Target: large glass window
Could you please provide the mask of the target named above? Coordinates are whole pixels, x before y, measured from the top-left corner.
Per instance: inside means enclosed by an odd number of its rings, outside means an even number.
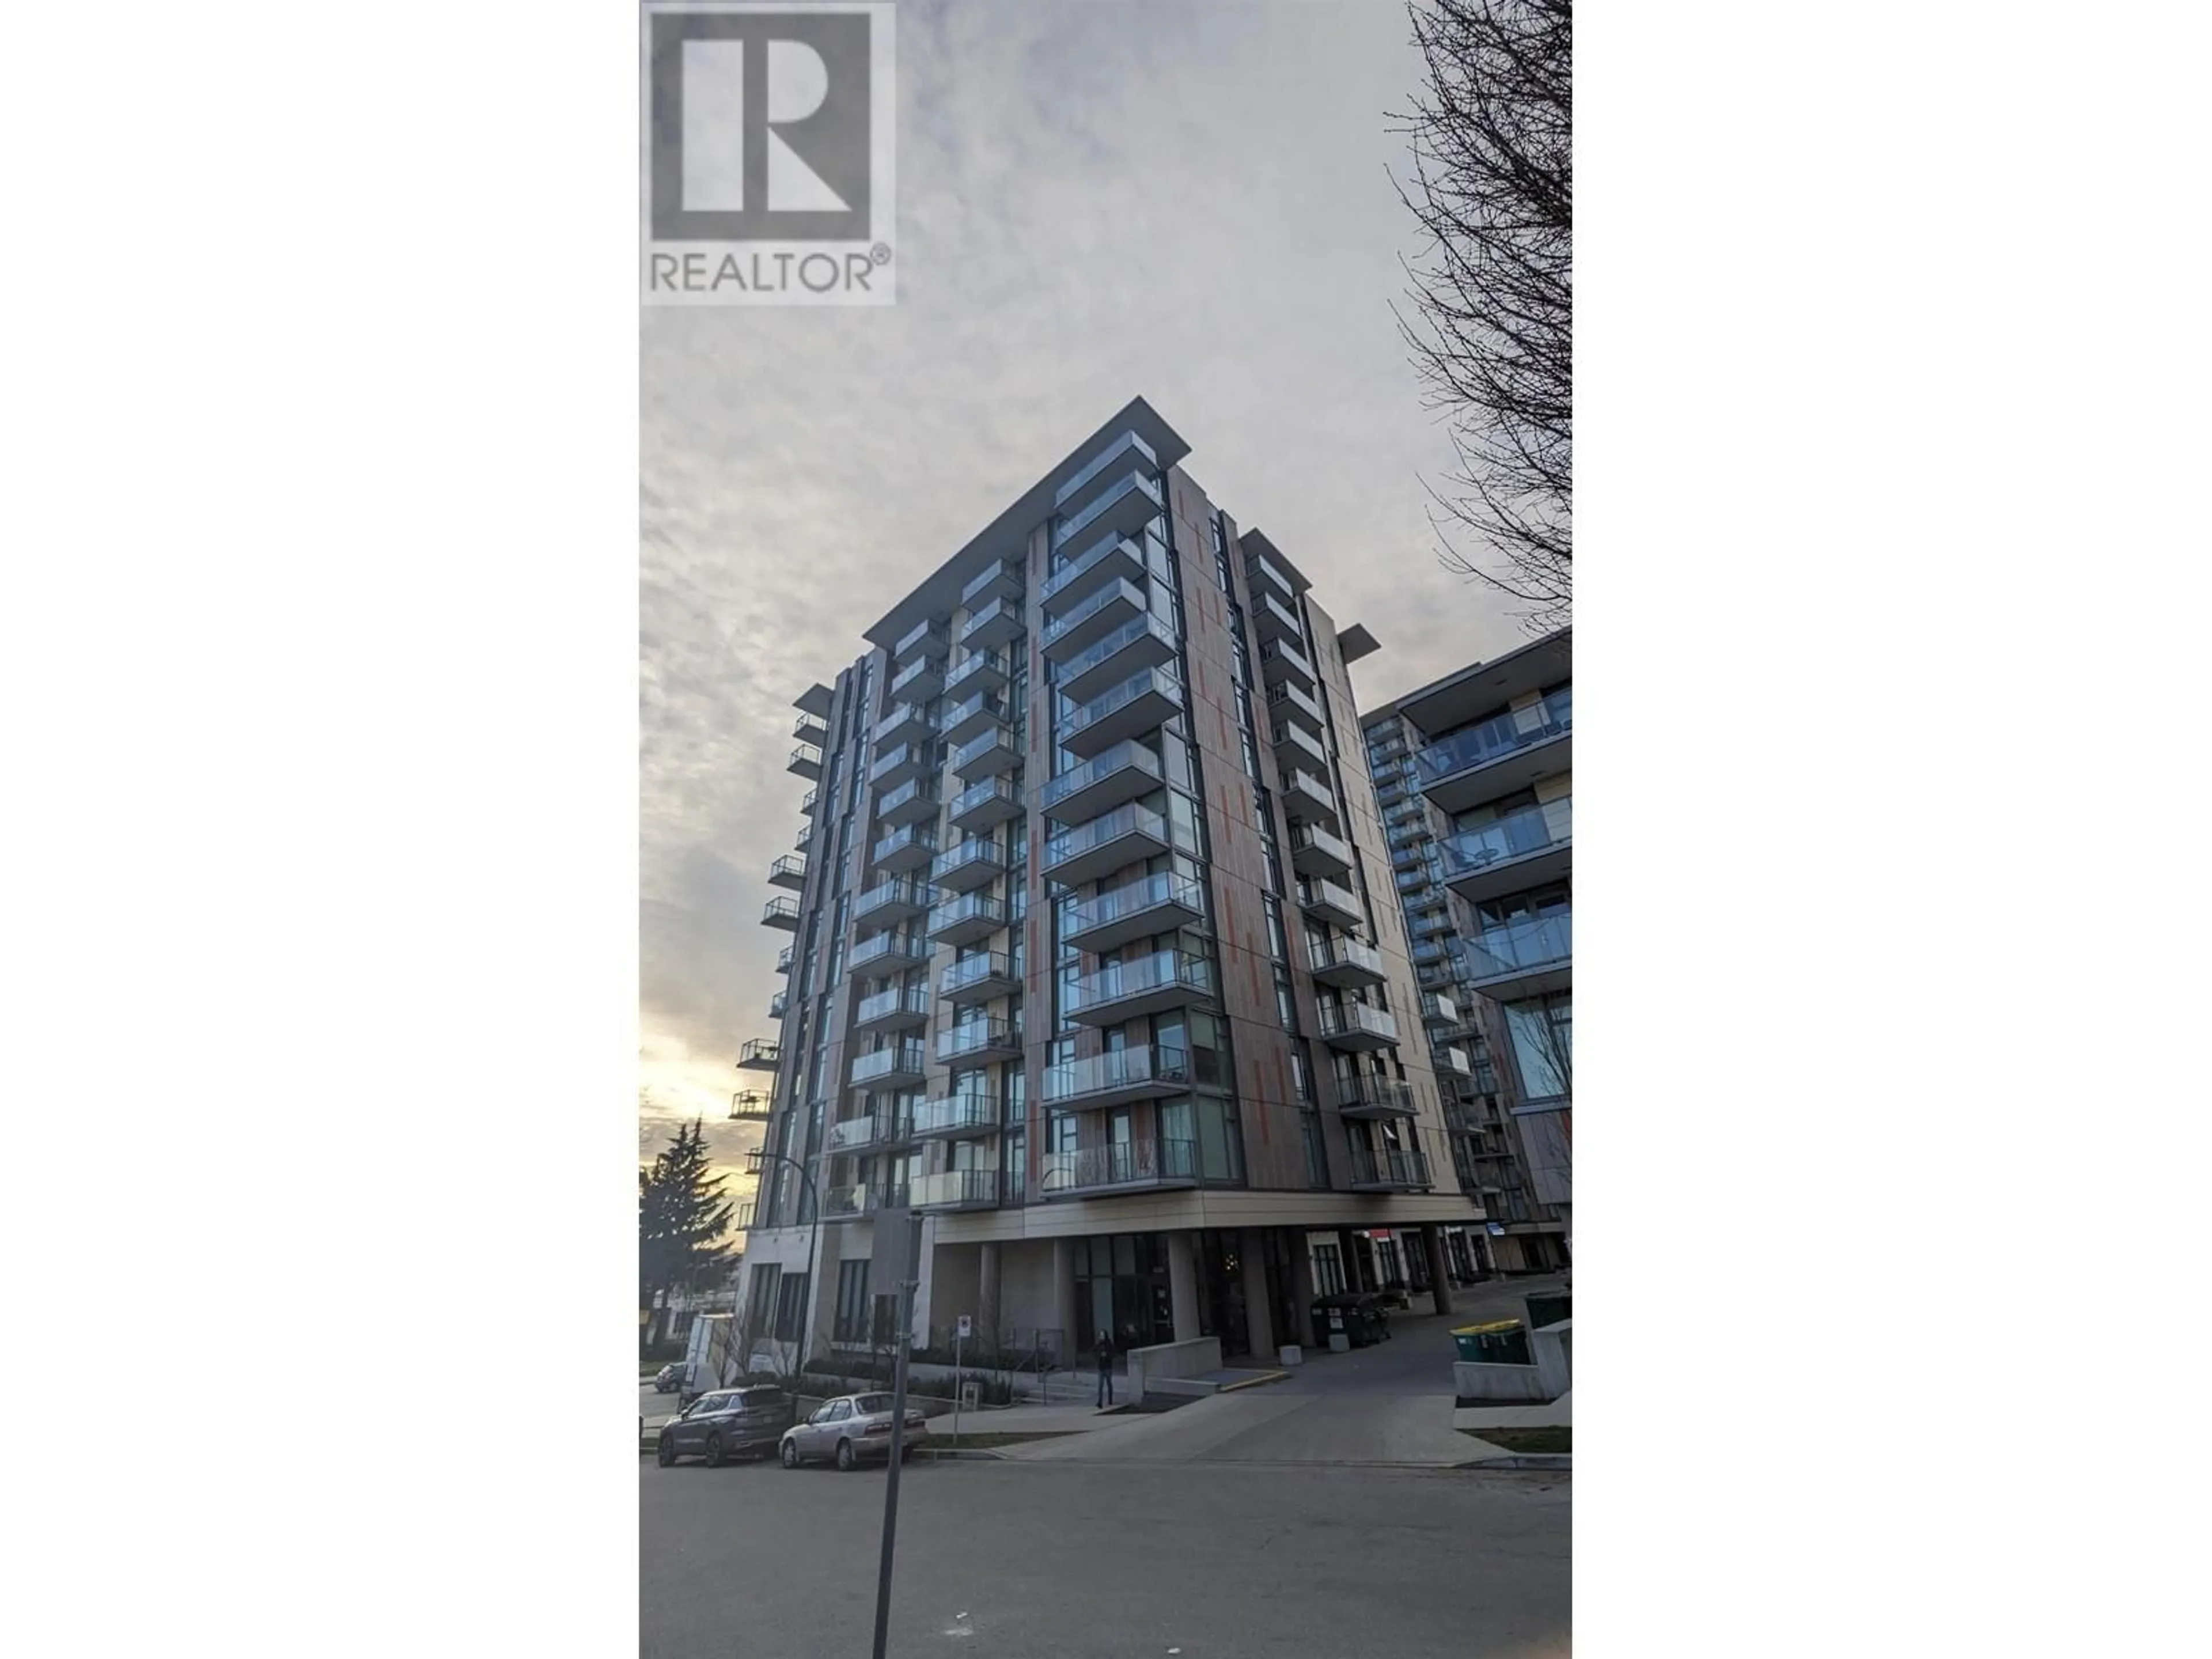
[[[1524,1098],[1532,1101],[1571,1097],[1571,994],[1568,993],[1527,1002],[1508,1005],[1504,1010]]]
[[[800,1340],[805,1322],[809,1275],[804,1273],[782,1274],[777,1287],[777,1300],[774,1338],[780,1342],[796,1342]]]
[[[840,1263],[834,1337],[839,1342],[863,1342],[869,1339],[871,1307],[868,1295],[871,1261],[864,1259]]]

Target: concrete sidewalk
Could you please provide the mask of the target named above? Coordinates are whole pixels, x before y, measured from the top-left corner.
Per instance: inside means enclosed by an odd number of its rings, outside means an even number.
[[[1451,1395],[1365,1396],[1289,1393],[1279,1386],[1215,1395],[1164,1413],[1099,1419],[1099,1426],[1079,1436],[1004,1448],[1000,1455],[1012,1461],[1143,1463],[1231,1462],[1450,1468],[1485,1455],[1485,1447],[1453,1430]]]

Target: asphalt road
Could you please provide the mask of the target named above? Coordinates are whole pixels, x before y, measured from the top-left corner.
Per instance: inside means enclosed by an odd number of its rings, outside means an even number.
[[[912,1464],[904,1472],[889,1651],[903,1658],[942,1653],[1094,1659],[1181,1654],[1182,1659],[1272,1659],[1282,1654],[1371,1654],[1521,1659],[1570,1653],[1570,1493],[1566,1480],[1547,1474],[1244,1465],[1145,1466],[960,1462]],[[813,1659],[869,1652],[884,1484],[883,1471],[785,1470],[773,1464],[663,1468],[641,1459],[641,1659]]]

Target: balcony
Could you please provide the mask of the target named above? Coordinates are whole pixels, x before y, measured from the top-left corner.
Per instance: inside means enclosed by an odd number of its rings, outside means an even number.
[[[878,754],[869,770],[871,786],[885,790],[910,781],[922,779],[937,771],[942,762],[942,754],[937,744],[927,743],[908,743]]]
[[[1535,705],[1508,711],[1455,732],[1418,752],[1415,774],[1431,801],[1448,812],[1459,812],[1532,787],[1536,781],[1571,767],[1571,704],[1569,692],[1562,689]]]
[[[985,831],[1020,816],[1024,810],[1021,789],[1009,778],[996,776],[985,779],[963,790],[951,804],[950,822],[958,830],[971,833]]]
[[[1323,1040],[1337,1049],[1351,1052],[1369,1051],[1395,1045],[1400,1041],[1395,1017],[1386,1010],[1365,1003],[1348,1002],[1321,1007],[1319,1030]]]
[[[932,1006],[926,989],[916,987],[896,987],[862,1000],[855,1007],[850,1031],[859,1035],[872,1035],[909,1029],[926,1024]]]
[[[1142,669],[1171,664],[1178,650],[1173,630],[1162,617],[1147,612],[1114,629],[1090,647],[1060,665],[1054,688],[1077,705],[1095,697]]]
[[[1166,933],[1203,919],[1206,896],[1198,881],[1170,872],[1160,872],[1096,897],[1069,910],[1063,921],[1062,942],[1084,951],[1099,955],[1138,939]]]
[[[1432,838],[1432,823],[1425,800],[1419,797],[1411,797],[1382,811],[1382,821],[1389,834],[1409,843]]]
[[[775,972],[781,975],[788,975],[792,969],[794,947],[787,945],[780,951],[776,959]]]
[[[737,1065],[741,1068],[775,1071],[780,1065],[781,1046],[779,1041],[765,1038],[749,1039],[743,1044]]]
[[[946,710],[942,720],[943,736],[955,745],[963,744],[995,726],[1004,726],[1011,719],[1011,711],[1003,697],[994,692],[978,690]]]
[[[1058,618],[1106,584],[1118,578],[1139,583],[1145,580],[1146,569],[1144,546],[1136,540],[1110,535],[1050,574],[1039,591],[1040,602],[1048,618]]]
[[[788,992],[785,989],[780,989],[771,996],[769,1011],[773,1020],[780,1022],[785,1018],[788,1006]]]
[[[1195,1144],[1186,1139],[1109,1143],[1072,1152],[1046,1153],[1039,1195],[1046,1200],[1152,1188],[1190,1187],[1197,1185]]]
[[[805,883],[807,866],[805,856],[794,854],[781,855],[772,863],[768,878],[769,884],[793,890],[803,890]]]
[[[1425,1154],[1418,1148],[1395,1147],[1367,1148],[1356,1146],[1352,1147],[1351,1188],[1357,1192],[1429,1191],[1433,1186]]]
[[[1364,1073],[1348,1078],[1338,1077],[1331,1079],[1338,1110],[1344,1117],[1358,1120],[1407,1119],[1417,1116],[1421,1097],[1411,1083]]]
[[[1024,1042],[1020,1027],[997,1017],[981,1017],[949,1026],[938,1032],[935,1048],[936,1060],[942,1065],[971,1066],[1022,1059]]]
[[[1025,587],[1024,564],[1020,556],[1010,556],[994,560],[964,586],[961,596],[961,606],[972,611],[992,599],[1019,599]]]
[[[1292,865],[1298,875],[1310,877],[1340,877],[1350,874],[1353,866],[1352,848],[1347,842],[1316,824],[1302,823],[1293,827],[1290,837]]]
[[[791,752],[787,767],[787,771],[811,781],[818,781],[822,775],[823,753],[820,750],[811,745],[800,745]]]
[[[1310,878],[1298,883],[1298,902],[1306,915],[1334,926],[1348,928],[1361,926],[1367,918],[1356,894],[1335,883],[1322,878]]]
[[[1303,640],[1303,629],[1295,610],[1263,588],[1254,588],[1251,613],[1256,630],[1262,641],[1281,641],[1297,643]]]
[[[763,925],[795,933],[799,921],[800,910],[797,901],[787,896],[779,896],[769,901],[764,908],[761,920]]]
[[[1383,983],[1387,977],[1381,955],[1373,945],[1350,937],[1334,937],[1325,945],[1314,945],[1309,950],[1311,975],[1319,982],[1337,988]]]
[[[1421,1006],[1425,1023],[1431,1023],[1443,1027],[1456,1029],[1463,1024],[1460,1010],[1455,1002],[1449,995],[1441,993],[1422,993]]]
[[[1473,902],[1563,880],[1570,874],[1571,858],[1571,796],[1521,809],[1492,823],[1446,835],[1440,841],[1444,881],[1453,890]]]
[[[1170,828],[1164,816],[1132,802],[1046,842],[1042,857],[1042,874],[1068,887],[1081,886],[1111,875],[1130,865],[1166,853],[1171,848]]]
[[[903,668],[919,655],[927,654],[943,657],[950,648],[949,633],[945,623],[926,618],[916,624],[896,643],[891,653],[893,663]]]
[[[1323,821],[1331,830],[1340,833],[1342,826],[1336,802],[1327,781],[1300,769],[1280,769],[1281,791],[1286,813],[1295,821]]]
[[[1301,726],[1279,720],[1272,727],[1271,740],[1279,766],[1287,771],[1310,765],[1325,773],[1328,766],[1328,753],[1322,742]]]
[[[1054,1111],[1078,1111],[1100,1109],[1185,1093],[1192,1087],[1193,1076],[1188,1049],[1146,1046],[1123,1048],[1044,1068],[1041,1095],[1044,1104]]]
[[[1297,591],[1289,576],[1277,565],[1256,550],[1248,550],[1245,555],[1245,566],[1249,584],[1256,596],[1264,588],[1272,588],[1278,598],[1286,604],[1296,601]]]
[[[888,976],[927,963],[931,947],[920,935],[893,930],[875,935],[855,945],[848,958],[848,968],[857,975],[864,971],[874,977]]]
[[[793,726],[791,735],[803,742],[819,749],[826,749],[828,745],[828,732],[823,721],[802,714]]]
[[[923,1212],[945,1212],[993,1207],[998,1204],[1000,1171],[994,1168],[970,1168],[947,1170],[916,1177],[910,1182],[908,1202],[913,1210]]]
[[[842,1223],[870,1218],[884,1209],[886,1194],[883,1188],[863,1185],[851,1185],[828,1188],[822,1194],[821,1218],[825,1223]]]
[[[829,1126],[825,1135],[824,1151],[832,1154],[848,1155],[877,1146],[902,1144],[912,1137],[904,1120],[895,1114],[887,1112],[846,1119]]]
[[[983,776],[1003,775],[1020,765],[1023,757],[1012,726],[994,723],[975,738],[957,748],[951,757],[951,770],[965,784]]]
[[[1006,656],[1000,653],[985,650],[970,651],[945,677],[944,694],[946,697],[971,696],[978,691],[1003,690],[1012,678]]]
[[[1018,597],[1012,599],[995,599],[969,617],[961,629],[960,639],[964,647],[980,649],[1006,646],[1024,635],[1025,629],[1023,603]]]
[[[941,649],[933,653],[919,657],[899,671],[890,682],[886,693],[893,698],[923,703],[939,696],[945,686],[944,653]]]
[[[1284,684],[1296,684],[1312,696],[1319,693],[1319,683],[1309,658],[1294,645],[1286,641],[1274,640],[1264,643],[1260,655],[1263,679],[1271,687]]]
[[[1456,1079],[1471,1079],[1474,1074],[1467,1050],[1456,1046],[1439,1043],[1431,1048],[1434,1067],[1438,1073]]]
[[[939,905],[931,913],[927,925],[928,937],[935,944],[963,945],[979,942],[1008,926],[1007,909],[1003,900],[972,891]]]
[[[1408,933],[1416,939],[1443,937],[1455,931],[1449,910],[1441,907],[1440,902],[1438,908],[1419,909],[1413,915],[1408,923]]]
[[[908,739],[925,740],[935,734],[935,726],[928,713],[926,702],[899,702],[872,728],[871,739],[880,748],[885,744]]]
[[[1048,781],[1036,794],[1038,810],[1065,825],[1082,824],[1115,807],[1164,787],[1159,758],[1139,744],[1125,742]]]
[[[1073,657],[1146,611],[1146,595],[1138,583],[1119,578],[1089,595],[1044,629],[1038,644],[1043,656],[1056,664]]]
[[[1055,549],[1070,544],[1087,532],[1131,537],[1141,532],[1164,508],[1159,487],[1141,466],[1133,469],[1108,486],[1079,511],[1058,521],[1052,541]]]
[[[901,1038],[879,1049],[857,1055],[851,1062],[848,1079],[853,1088],[876,1091],[887,1091],[915,1086],[925,1079],[927,1073],[926,1051],[919,1041]]]
[[[1569,988],[1571,981],[1571,913],[1532,919],[1465,939],[1467,974],[1473,988],[1499,1001],[1515,1000]]]
[[[1003,1115],[1000,1099],[991,1095],[963,1094],[931,1099],[915,1109],[911,1120],[911,1132],[915,1139],[976,1138],[998,1133]]]
[[[934,777],[914,778],[878,798],[875,816],[884,823],[894,824],[928,822],[935,817],[942,804]]]
[[[1006,860],[995,839],[978,838],[963,842],[940,854],[931,866],[931,881],[940,888],[963,893],[984,885],[1006,873]]]
[[[927,883],[909,876],[891,878],[862,892],[854,905],[852,915],[855,924],[867,923],[877,928],[907,921],[926,913],[937,898],[934,890]]]
[[[826,720],[833,707],[834,693],[830,686],[817,682],[812,684],[794,701],[792,706],[821,720]]]
[[[1113,965],[1077,980],[1070,986],[1065,1012],[1069,1017],[1087,1025],[1109,1025],[1211,1000],[1215,993],[1211,966],[1204,957],[1172,951],[1164,951]]]
[[[1183,690],[1171,672],[1163,668],[1148,668],[1092,701],[1066,713],[1057,733],[1060,746],[1086,759],[1116,744],[1156,731],[1183,708]]]
[[[1133,430],[1126,431],[1090,460],[1054,493],[1054,512],[1062,514],[1079,509],[1084,502],[1091,497],[1103,480],[1120,475],[1111,471],[1116,463],[1126,458],[1132,462],[1140,460],[1152,471],[1158,471],[1158,455],[1148,443]]]
[[[801,801],[800,810],[802,814],[810,817],[815,813],[819,793],[818,788],[810,788]]]
[[[885,871],[903,872],[926,868],[937,854],[938,842],[934,831],[926,823],[909,823],[879,839],[871,850],[871,865]]]
[[[1298,725],[1317,738],[1326,738],[1327,722],[1318,700],[1295,684],[1286,682],[1271,688],[1267,697],[1267,708],[1276,723]]]
[[[938,985],[939,995],[957,1006],[970,1006],[1009,995],[1020,988],[1020,982],[1014,975],[1009,955],[1000,952],[983,952],[956,961],[940,974]]]

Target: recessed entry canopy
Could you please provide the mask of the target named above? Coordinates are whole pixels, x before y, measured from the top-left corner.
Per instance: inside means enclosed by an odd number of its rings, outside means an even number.
[[[1067,453],[1064,459],[864,635],[871,643],[888,649],[921,621],[955,611],[965,586],[994,560],[1012,555],[1018,562],[1025,556],[1029,534],[1052,514],[1057,491],[1105,445],[1126,431],[1134,431],[1153,450],[1163,470],[1174,466],[1190,453],[1190,447],[1142,397],[1135,398]]]

